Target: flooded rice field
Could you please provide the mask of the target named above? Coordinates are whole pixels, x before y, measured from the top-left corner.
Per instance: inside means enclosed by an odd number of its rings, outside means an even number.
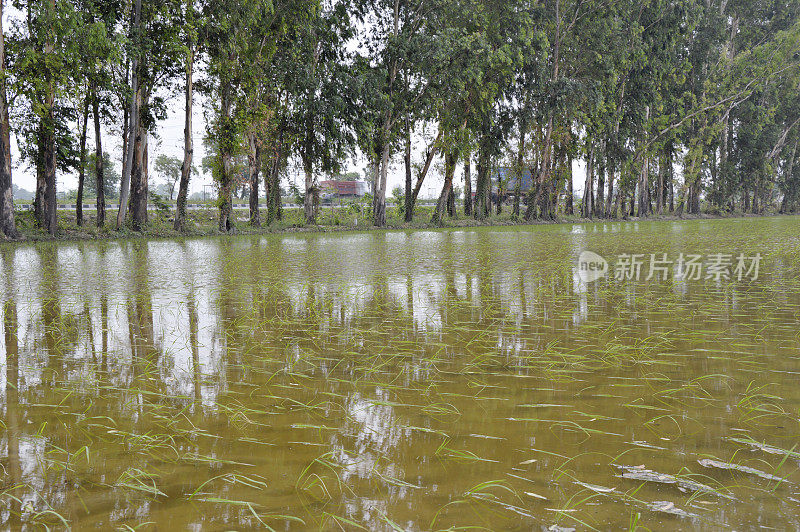
[[[287,235],[170,241],[136,241],[0,246],[3,336],[0,345],[0,529],[89,528],[139,530],[433,530],[479,528],[494,530],[687,529],[799,529],[800,513],[800,218],[622,223],[430,231]],[[598,254],[590,270],[608,274],[590,282],[579,258],[585,250]]]

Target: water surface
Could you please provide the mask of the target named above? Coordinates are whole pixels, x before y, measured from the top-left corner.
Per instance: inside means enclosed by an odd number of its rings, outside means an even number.
[[[0,246],[4,338],[0,342],[2,429],[0,440],[0,527],[138,527],[144,530],[273,528],[277,530],[433,530],[472,526],[498,530],[589,528],[712,529],[800,529],[800,218],[623,223],[405,232],[382,232]],[[616,280],[611,276],[587,285],[579,280],[576,259],[586,249],[611,259],[623,254],[762,256],[758,278]]]

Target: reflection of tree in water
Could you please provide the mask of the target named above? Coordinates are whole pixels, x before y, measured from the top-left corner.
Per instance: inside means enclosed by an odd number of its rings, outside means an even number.
[[[113,434],[103,436],[102,453],[128,458],[96,462],[96,470],[61,474],[62,482],[52,483],[47,500],[56,501],[73,483],[93,478],[100,471],[111,485],[134,463],[143,471],[162,471],[158,488],[171,495],[170,471],[179,471],[178,465],[165,466],[164,458],[175,454],[158,444],[146,453],[130,447],[133,435],[173,432],[169,444],[190,455],[248,458],[238,437],[284,440],[309,438],[290,427],[296,424],[322,424],[333,429],[320,437],[321,448],[334,451],[345,477],[383,483],[373,469],[391,477],[405,478],[405,466],[395,457],[413,452],[412,445],[437,446],[442,438],[408,428],[419,423],[420,414],[398,405],[419,403],[420,388],[427,389],[429,402],[442,401],[434,377],[445,365],[456,368],[487,347],[495,360],[503,326],[513,321],[488,254],[465,258],[453,255],[447,235],[442,239],[439,274],[419,276],[412,262],[397,268],[385,235],[376,235],[374,261],[370,276],[345,281],[322,270],[318,256],[325,250],[308,241],[306,263],[275,245],[254,238],[246,248],[233,246],[230,240],[219,241],[218,283],[207,288],[213,296],[206,301],[190,277],[183,298],[187,314],[182,326],[191,356],[192,391],[188,397],[172,397],[167,382],[176,372],[156,335],[164,318],[154,312],[148,245],[141,243],[123,243],[121,250],[130,283],[119,286],[128,297],[112,304],[105,289],[99,296],[99,319],[91,320],[90,292],[80,304],[86,324],[72,332],[64,324],[54,250],[42,250],[42,330],[37,333],[47,349],[51,385],[67,386],[64,361],[74,359],[77,339],[98,350],[84,362],[96,372],[99,388],[73,395],[66,404],[70,411],[81,411],[81,402],[90,405],[86,415],[114,418]],[[218,319],[212,345],[200,345],[200,301],[210,303],[210,313]],[[165,421],[180,412],[189,414],[193,429],[223,435],[223,439],[203,439],[175,433],[178,421]],[[164,503],[128,494],[128,516],[159,511]],[[359,497],[340,499],[361,508],[386,508],[387,501],[358,488]],[[114,348],[109,345],[110,317],[119,317],[127,340]],[[65,432],[54,436],[53,444],[74,451],[88,440]],[[298,474],[297,464],[281,461],[280,454],[268,456],[272,467],[290,476]],[[203,354],[219,348],[218,366],[200,368]],[[203,387],[216,389],[207,408],[183,409],[203,400]],[[420,306],[438,316],[434,327],[420,325]],[[478,340],[465,333],[464,323],[476,324],[484,335]],[[96,486],[95,490],[113,498],[127,493],[122,490]],[[279,264],[295,261],[301,272],[285,272]],[[216,474],[209,464],[209,476]]]
[[[146,242],[129,243],[126,253],[130,256],[132,276],[132,287],[127,293],[131,294],[127,302],[128,329],[131,352],[132,387],[141,411],[145,403],[165,393],[164,377],[169,369],[162,366],[163,359],[160,346],[156,343],[152,297],[149,285],[149,265],[148,248]]]
[[[47,359],[43,380],[48,381],[51,386],[56,386],[59,379],[64,378],[64,360],[62,351],[66,346],[62,345],[64,330],[61,313],[58,260],[56,247],[52,245],[45,245],[38,249],[42,271],[41,301],[40,305],[42,316],[44,352]]]
[[[540,377],[544,363],[552,363],[552,349],[598,350],[606,339],[575,320],[576,299],[586,295],[596,324],[617,323],[626,335],[651,308],[642,300],[632,309],[629,290],[610,290],[599,283],[578,294],[570,273],[559,270],[558,257],[538,263],[504,261],[501,250],[478,231],[468,247],[449,231],[432,236],[431,257],[398,258],[391,245],[411,245],[396,235],[370,234],[370,268],[345,275],[325,268],[326,246],[314,239],[305,240],[301,251],[280,246],[281,241],[261,238],[213,241],[220,258],[213,261],[210,278],[195,278],[193,256],[185,249],[181,292],[169,303],[187,311],[175,322],[158,310],[159,286],[152,281],[163,266],[153,262],[147,245],[132,242],[120,246],[126,273],[113,287],[126,295],[119,301],[109,286],[82,294],[67,294],[58,273],[55,248],[40,248],[39,291],[41,318],[30,331],[42,359],[25,352],[20,355],[31,359],[31,376],[40,370],[46,378],[13,388],[25,379],[16,340],[18,298],[7,288],[3,322],[9,363],[6,369],[7,472],[27,485],[22,500],[35,500],[41,510],[47,500],[74,519],[82,515],[72,494],[80,484],[104,505],[126,501],[120,522],[137,514],[161,516],[207,479],[222,474],[252,471],[275,476],[283,513],[296,511],[295,477],[324,452],[350,490],[333,493],[324,509],[342,515],[371,515],[416,500],[413,492],[386,481],[384,477],[415,483],[422,473],[408,455],[433,461],[446,433],[490,434],[490,420],[500,414],[500,402],[479,402],[479,395],[515,394],[514,387],[494,392],[496,381],[512,374]],[[70,464],[71,470],[44,471],[25,468],[37,458],[24,447],[46,420],[49,424],[47,450],[61,461],[60,448],[73,454],[85,444],[93,445],[92,464]],[[179,370],[159,333],[166,325],[180,328],[189,363],[181,396],[175,383]],[[158,476],[153,481],[165,496],[148,497],[114,485],[132,466]],[[215,522],[245,523],[241,515],[229,507],[213,509]],[[235,488],[222,483],[208,486],[208,494],[234,497]],[[120,345],[114,345],[113,323],[121,324]],[[51,411],[24,406],[31,403],[61,406]],[[103,429],[88,429],[77,423],[80,417]],[[74,306],[82,313],[80,320],[66,312]],[[737,292],[722,301],[733,306]],[[38,499],[32,487],[46,486]],[[242,488],[238,496],[253,495]]]
[[[3,320],[6,374],[5,401],[5,425],[7,453],[7,464],[6,471],[9,477],[11,486],[19,486],[22,481],[22,468],[20,458],[20,444],[19,371],[19,351],[17,307],[11,280],[12,271],[11,262],[11,253],[8,247],[0,247],[0,255],[3,269],[6,273],[5,300],[3,306]],[[21,501],[18,493],[12,493],[16,497],[4,499],[8,502],[8,521],[0,521],[0,525],[7,526],[11,529],[19,528],[21,524]]]
[[[189,330],[189,340],[191,352],[192,364],[192,372],[193,394],[197,407],[202,403],[202,387],[201,383],[202,377],[202,369],[200,361],[200,349],[198,335],[198,319],[197,306],[195,298],[195,290],[190,286],[187,297],[188,324]]]
[[[59,419],[57,408],[70,413],[80,401],[64,392],[64,382],[74,377],[76,347],[80,333],[78,318],[71,314],[62,314],[61,308],[57,253],[54,246],[46,245],[33,249],[38,255],[41,272],[41,284],[35,288],[38,295],[40,313],[27,329],[34,338],[31,351],[20,354],[19,320],[17,284],[12,281],[15,271],[12,265],[16,249],[3,247],[1,251],[6,283],[3,310],[4,341],[6,360],[5,418],[7,463],[3,464],[9,474],[10,484],[4,483],[0,496],[10,511],[2,513],[8,521],[1,523],[13,529],[23,525],[26,515],[48,509],[49,501],[62,500],[65,492],[76,487],[59,460],[70,448],[69,430],[66,417]],[[40,430],[48,427],[48,438],[44,437]],[[42,405],[34,409],[24,405]],[[36,432],[25,430],[28,426],[33,427]],[[52,521],[54,517],[50,516],[44,521]],[[31,373],[27,376],[23,375],[24,370]]]

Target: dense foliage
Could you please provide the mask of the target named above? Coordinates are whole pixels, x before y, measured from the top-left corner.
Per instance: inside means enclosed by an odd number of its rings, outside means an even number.
[[[796,211],[800,204],[800,3],[795,0],[688,0],[676,3],[663,0],[377,0],[163,0],[16,0],[0,53],[0,229],[14,237],[10,148],[11,131],[18,137],[22,158],[37,171],[36,218],[43,229],[54,233],[57,172],[79,172],[79,190],[106,191],[101,132],[104,125],[122,133],[124,153],[119,194],[123,202],[116,225],[146,226],[149,177],[148,139],[167,110],[164,94],[184,92],[186,114],[185,157],[153,172],[167,175],[179,194],[175,229],[181,229],[192,166],[192,104],[195,89],[208,95],[206,144],[213,147],[212,173],[219,192],[219,230],[232,232],[231,198],[243,175],[251,197],[251,224],[261,225],[258,194],[267,195],[267,224],[281,218],[280,183],[290,160],[297,160],[305,175],[303,196],[305,223],[315,223],[319,206],[319,173],[337,173],[346,158],[360,155],[368,162],[374,225],[385,224],[387,181],[391,162],[401,158],[405,171],[402,211],[409,222],[424,179],[441,158],[445,179],[432,220],[456,215],[456,168],[464,167],[464,213],[482,219],[511,202],[513,217],[553,219],[562,213],[593,217],[643,216],[667,213]],[[576,159],[586,162],[582,198],[573,197],[573,163]],[[425,149],[416,165],[413,150],[421,139]],[[95,157],[86,155],[93,128]],[[244,160],[247,171],[237,172],[235,162]],[[84,174],[94,181],[84,188]],[[97,168],[85,173],[90,160]]]

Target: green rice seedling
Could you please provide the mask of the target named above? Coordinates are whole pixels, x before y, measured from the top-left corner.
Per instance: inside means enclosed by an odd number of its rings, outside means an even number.
[[[439,457],[452,459],[457,461],[468,462],[497,462],[497,460],[488,459],[488,458],[481,457],[470,451],[461,449],[455,449],[449,446],[450,441],[449,439],[445,439],[436,450],[434,454]]]
[[[435,524],[438,519],[440,514],[454,506],[465,505],[469,505],[478,517],[484,520],[487,516],[480,513],[476,508],[487,508],[487,506],[500,500],[495,492],[502,493],[507,493],[516,499],[519,498],[516,492],[508,486],[506,482],[502,480],[493,480],[479,483],[464,492],[463,497],[449,502],[437,510],[430,524],[430,529],[434,529]]]
[[[417,232],[250,236],[76,247],[58,245],[47,251],[25,244],[15,249],[14,268],[0,268],[5,349],[0,348],[3,441],[2,528],[65,526],[46,509],[58,513],[74,528],[130,526],[164,520],[165,502],[177,527],[201,523],[238,528],[426,529],[637,528],[751,528],[755,514],[763,526],[791,529],[800,401],[796,385],[799,299],[797,221],[732,228],[727,221],[600,223],[569,226]],[[705,253],[747,246],[765,253],[764,277],[756,283],[621,282],[608,278],[583,287],[573,283],[575,249],[596,249],[604,254],[660,251]],[[622,478],[614,465],[647,465],[656,480]],[[504,487],[481,484],[488,478],[504,478]]]
[[[142,522],[135,526],[125,524],[118,527],[117,526],[117,530],[129,532],[134,532],[140,529],[156,524],[155,522],[149,521],[147,522]]]
[[[157,482],[160,476],[152,473],[148,473],[137,468],[127,468],[120,476],[114,484],[115,487],[128,489],[143,493],[153,499],[160,497],[166,497],[165,493],[158,489]]]

